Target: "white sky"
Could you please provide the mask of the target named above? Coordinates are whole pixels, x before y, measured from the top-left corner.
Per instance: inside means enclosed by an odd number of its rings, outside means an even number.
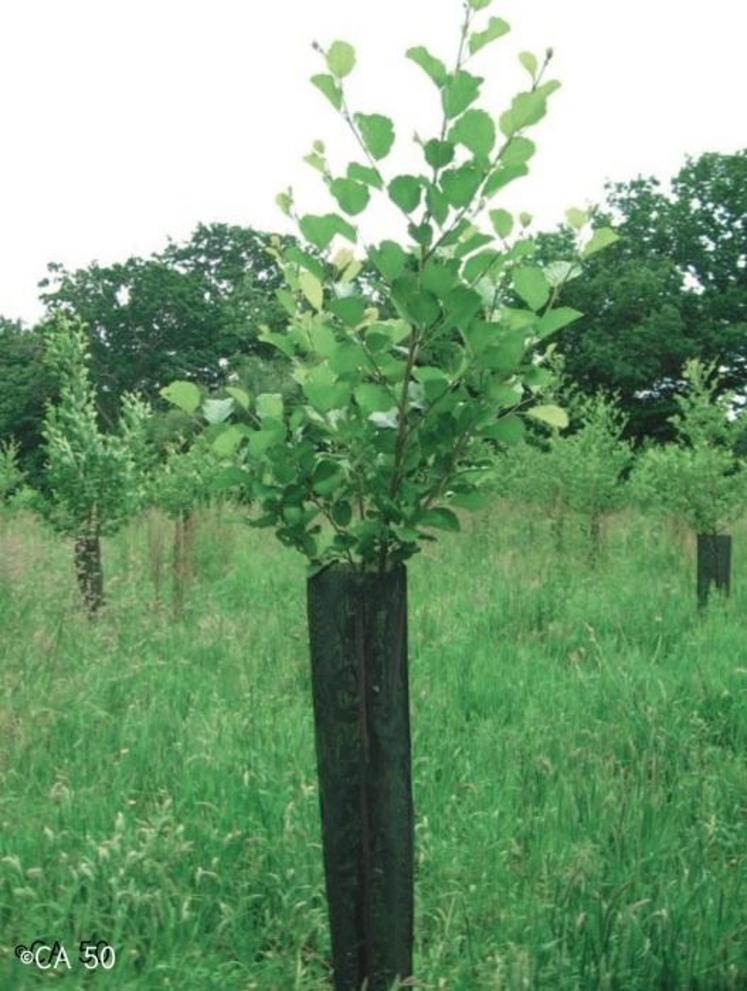
[[[357,46],[359,65],[347,85],[352,109],[388,114],[397,124],[398,144],[383,168],[387,177],[420,167],[421,157],[410,141],[414,128],[429,138],[438,114],[438,91],[421,70],[402,56],[410,45],[422,44],[451,64],[462,10],[459,0],[5,0],[0,0],[0,314],[32,321],[41,314],[36,285],[52,259],[77,268],[95,259],[107,263],[160,249],[168,236],[185,239],[198,222],[224,221],[267,229],[288,229],[273,200],[278,190],[292,183],[303,212],[322,213],[334,207],[317,174],[301,161],[314,138],[325,139],[335,172],[359,154],[341,120],[307,78],[324,67],[309,43],[345,39]],[[496,0],[480,17],[495,14],[509,20],[513,32],[481,52],[467,68],[488,78],[480,105],[500,114],[510,97],[529,82],[516,57],[520,51],[555,47],[552,76],[562,79],[563,87],[552,99],[548,118],[529,133],[539,146],[530,174],[493,202],[534,213],[538,227],[554,226],[567,207],[599,199],[605,178],[628,179],[639,173],[671,177],[688,153],[736,150],[747,145],[743,107],[747,7],[736,0],[594,2],[590,0]],[[398,230],[396,209],[381,205],[368,228],[376,238]]]

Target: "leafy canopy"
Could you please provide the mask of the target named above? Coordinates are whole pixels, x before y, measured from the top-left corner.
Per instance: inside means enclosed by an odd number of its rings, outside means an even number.
[[[96,397],[90,374],[90,354],[85,327],[80,321],[59,316],[49,329],[45,359],[60,379],[59,402],[48,405],[42,430],[46,457],[46,496],[42,509],[48,520],[58,532],[77,537],[96,537],[114,532],[142,506],[145,490],[145,481],[149,455],[146,426],[150,411],[148,405],[132,393],[122,396],[119,429],[107,434],[100,429],[96,408]]]
[[[491,464],[485,440],[511,445],[521,436],[525,416],[562,427],[566,417],[554,404],[537,402],[545,341],[579,314],[555,307],[569,271],[552,273],[535,263],[532,243],[523,233],[531,218],[522,214],[516,229],[509,214],[495,212],[487,229],[483,223],[489,202],[507,184],[527,172],[534,145],[523,133],[541,120],[558,82],[543,80],[552,53],[533,71],[530,89],[518,94],[502,117],[479,104],[483,78],[464,66],[509,29],[500,18],[481,19],[488,0],[469,0],[462,27],[457,61],[451,68],[421,45],[409,49],[406,56],[435,84],[442,120],[440,131],[417,140],[423,151],[423,171],[404,175],[384,165],[398,142],[394,122],[385,114],[351,108],[347,88],[356,57],[352,46],[338,41],[321,53],[328,71],[312,78],[358,142],[356,157],[339,176],[328,165],[320,141],[306,160],[319,173],[333,201],[310,214],[298,210],[291,190],[277,200],[309,246],[300,251],[275,239],[270,251],[286,283],[282,298],[288,322],[281,333],[265,327],[260,337],[290,359],[301,396],[289,402],[261,394],[251,399],[246,435],[233,433],[236,452],[249,451],[247,482],[261,511],[254,525],[273,527],[281,541],[304,552],[314,570],[337,562],[363,569],[387,569],[411,556],[438,531],[459,529],[459,511],[483,505]],[[402,211],[408,238],[367,245],[357,219],[383,195]]]
[[[707,366],[698,360],[690,360],[684,365],[683,376],[688,388],[685,394],[677,396],[678,413],[671,417],[677,441],[660,447],[649,447],[639,458],[632,479],[635,498],[642,507],[661,514],[681,517],[699,534],[715,534],[742,515],[747,504],[747,470],[734,453],[733,445],[737,438],[737,425],[727,417],[731,396],[720,391],[718,377],[713,365]]]

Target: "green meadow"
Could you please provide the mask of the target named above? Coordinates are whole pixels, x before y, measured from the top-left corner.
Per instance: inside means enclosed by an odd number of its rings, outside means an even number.
[[[697,611],[692,537],[626,511],[604,522],[604,556],[592,565],[580,535],[558,551],[545,522],[501,502],[463,522],[465,531],[430,545],[409,564],[411,693],[416,824],[416,987],[454,991],[544,988],[561,990],[747,989],[747,525],[734,528],[733,596]],[[0,519],[0,989],[36,987],[248,991],[321,991],[329,988],[329,947],[323,885],[302,558],[226,509],[204,513],[197,526],[194,579],[181,615],[172,613],[169,584],[170,523],[141,519],[103,545],[108,602],[92,623],[79,606],[69,546],[26,515]],[[16,959],[14,946],[58,939],[70,955],[71,967],[38,971]],[[95,937],[115,947],[114,969],[88,974],[77,960],[79,941]]]

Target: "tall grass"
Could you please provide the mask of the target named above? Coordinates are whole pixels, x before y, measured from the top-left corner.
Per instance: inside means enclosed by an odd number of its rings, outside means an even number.
[[[639,517],[624,514],[607,523],[605,556],[591,569],[580,541],[559,557],[545,525],[499,503],[411,563],[410,643],[417,852],[416,986],[437,989],[747,989],[747,529],[736,530],[733,595],[697,615],[691,543]],[[200,519],[195,548],[197,576],[179,620],[154,593],[149,549],[164,542],[144,520],[105,544],[108,604],[91,624],[77,605],[70,550],[27,517],[3,523],[0,538],[0,988],[27,988],[61,979],[66,989],[89,987],[76,944],[94,935],[113,944],[119,957],[113,972],[93,976],[105,987],[308,991],[329,988],[329,952],[323,888],[305,621],[305,574],[302,560],[227,512]],[[71,955],[72,971],[35,972],[14,957],[13,947],[40,937],[61,940]]]

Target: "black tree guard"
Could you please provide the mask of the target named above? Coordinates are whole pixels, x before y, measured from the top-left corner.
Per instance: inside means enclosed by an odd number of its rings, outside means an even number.
[[[307,589],[314,716],[326,887],[331,933],[335,991],[359,991],[367,980],[366,991],[387,991],[398,976],[401,980],[412,974],[414,813],[412,804],[407,647],[407,585],[404,565],[390,572],[362,573],[339,567],[329,568],[309,579]]]
[[[711,584],[728,596],[730,588],[731,554],[731,535],[699,534],[697,538],[697,596],[699,606],[704,606],[707,602]]]

